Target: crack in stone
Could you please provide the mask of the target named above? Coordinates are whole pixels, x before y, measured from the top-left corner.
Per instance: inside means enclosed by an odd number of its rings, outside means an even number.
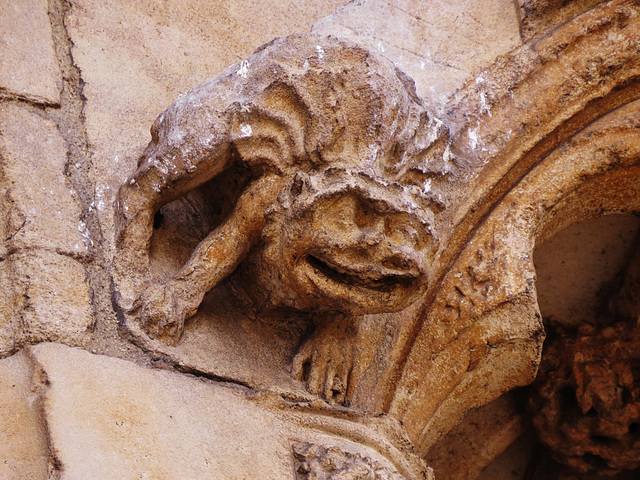
[[[42,110],[48,107],[59,107],[59,104],[55,102],[50,102],[42,98],[37,96],[27,95],[22,95],[14,93],[0,86],[0,101],[10,103],[14,103],[27,104]]]
[[[47,418],[46,409],[46,394],[50,387],[50,381],[43,367],[38,361],[29,347],[24,350],[27,359],[31,362],[32,370],[31,390],[37,397],[36,401],[37,407],[40,412],[40,419],[44,428],[47,447],[49,453],[48,480],[60,480],[64,469],[63,464],[53,444],[50,426]]]
[[[67,29],[66,20],[73,7],[69,0],[49,0],[49,14],[56,53],[63,78],[60,107],[56,109],[46,109],[50,120],[55,121],[67,147],[67,161],[64,171],[70,189],[77,192],[82,210],[79,220],[85,224],[90,240],[87,244],[90,258],[83,258],[90,294],[94,320],[92,330],[95,343],[100,351],[110,346],[103,347],[100,338],[112,338],[118,343],[113,350],[114,356],[122,356],[122,352],[136,348],[124,340],[121,346],[116,315],[112,308],[109,288],[111,280],[108,270],[108,261],[100,247],[103,243],[103,236],[98,214],[92,206],[95,201],[95,190],[90,173],[92,167],[91,154],[85,123],[85,112],[86,98],[83,91],[85,83],[82,77],[82,73],[73,56],[73,42]]]

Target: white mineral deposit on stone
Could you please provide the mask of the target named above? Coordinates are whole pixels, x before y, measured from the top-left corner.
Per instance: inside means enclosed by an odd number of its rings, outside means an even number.
[[[245,60],[241,62],[240,66],[237,72],[240,76],[246,79],[248,74],[249,62]]]
[[[242,124],[240,127],[241,133],[242,133],[241,137],[250,137],[252,134],[252,129],[251,125],[247,124]]]
[[[93,244],[93,240],[90,237],[90,233],[85,222],[80,222],[78,226],[78,231],[79,231],[86,249],[87,249]]]
[[[471,147],[474,151],[475,150],[478,144],[477,129],[470,129],[468,133],[469,138]]]
[[[483,91],[480,94],[480,113],[486,113],[491,117],[492,115],[490,110],[490,106],[487,104],[486,97]]]

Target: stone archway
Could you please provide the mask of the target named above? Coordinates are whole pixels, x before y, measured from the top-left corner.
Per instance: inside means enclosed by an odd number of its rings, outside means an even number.
[[[497,63],[464,91],[450,107],[451,137],[442,139],[432,150],[433,165],[445,163],[441,176],[434,174],[431,189],[445,204],[438,220],[449,227],[447,245],[437,261],[441,279],[427,297],[414,326],[403,324],[396,331],[397,345],[404,345],[406,356],[392,350],[388,358],[407,358],[374,379],[364,376],[363,385],[394,383],[394,388],[379,388],[379,392],[394,392],[384,398],[369,395],[363,405],[387,411],[403,421],[419,451],[425,452],[471,408],[488,402],[511,388],[529,383],[534,379],[544,338],[535,295],[532,255],[535,243],[576,222],[606,213],[638,212],[638,183],[640,146],[638,142],[639,50],[638,6],[628,2],[609,2],[573,19],[544,38],[528,44]],[[353,396],[358,406],[358,389]]]

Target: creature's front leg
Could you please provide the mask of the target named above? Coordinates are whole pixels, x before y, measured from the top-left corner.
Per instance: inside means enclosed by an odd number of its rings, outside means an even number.
[[[151,337],[158,338],[168,345],[175,345],[181,337],[185,320],[195,314],[206,293],[234,271],[238,265],[247,255],[252,247],[258,242],[265,223],[264,214],[266,210],[276,199],[286,182],[282,177],[274,174],[260,178],[249,186],[242,194],[229,218],[205,238],[198,246],[185,266],[172,278],[162,285],[151,285],[135,303],[134,308],[144,328]]]
[[[348,400],[350,378],[355,363],[357,327],[353,323],[351,319],[343,315],[335,315],[330,318],[321,320],[312,336],[305,341],[294,358],[292,368],[292,373],[295,378],[305,383],[308,391],[323,398],[331,404],[345,404]]]

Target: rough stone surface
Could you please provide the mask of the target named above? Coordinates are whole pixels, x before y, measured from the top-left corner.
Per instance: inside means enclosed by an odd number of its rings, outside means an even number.
[[[638,75],[638,7],[623,1],[610,3],[560,27],[545,39],[511,52],[456,95],[447,113],[448,129],[405,130],[403,118],[394,123],[399,128],[388,137],[385,124],[373,123],[381,132],[379,155],[368,155],[370,132],[357,121],[353,127],[339,114],[341,102],[335,102],[336,129],[331,122],[321,144],[299,139],[308,132],[315,133],[313,120],[324,116],[315,114],[299,121],[307,97],[302,96],[296,109],[289,106],[292,86],[284,80],[262,87],[272,70],[250,68],[271,55],[278,59],[280,46],[297,41],[291,38],[271,45],[182,97],[154,125],[153,138],[133,178],[123,185],[119,218],[124,226],[120,254],[131,259],[118,277],[126,279],[146,262],[136,262],[136,253],[153,250],[153,226],[162,231],[163,212],[154,216],[160,206],[181,195],[192,208],[198,207],[186,196],[232,163],[249,169],[260,193],[246,189],[247,204],[233,199],[236,210],[196,248],[183,273],[189,286],[212,265],[217,265],[210,286],[231,274],[237,264],[272,240],[266,229],[260,240],[234,241],[251,215],[269,222],[319,184],[329,198],[341,180],[334,170],[336,183],[303,180],[315,172],[314,160],[334,164],[320,154],[338,145],[347,165],[369,178],[388,177],[402,186],[409,179],[430,202],[421,210],[432,214],[440,244],[430,263],[430,273],[438,280],[428,285],[419,305],[400,310],[340,311],[349,314],[372,313],[356,320],[353,329],[341,318],[325,326],[318,322],[306,334],[314,338],[312,351],[290,361],[295,376],[306,381],[309,392],[358,409],[389,413],[403,422],[419,453],[423,455],[471,408],[487,403],[509,389],[532,382],[538,365],[544,334],[534,289],[533,246],[572,222],[607,213],[637,211],[637,181],[637,91],[632,83]],[[169,282],[145,294],[122,313],[140,315],[150,336],[180,338],[182,312],[167,319],[160,316],[189,292],[177,292]],[[324,245],[314,254],[304,248],[291,252],[286,245],[276,249],[290,268],[272,274],[272,282],[287,282],[298,266],[312,262],[323,275],[351,287],[365,282],[347,266],[321,259],[336,252]],[[329,95],[324,95],[326,82],[308,82],[297,74],[334,55],[326,41],[309,54],[308,43],[301,50],[301,64],[286,79],[325,99],[340,98],[340,85],[349,84],[348,69]],[[300,301],[284,289],[273,289],[268,300],[287,300],[279,305],[310,313],[326,292],[317,285]],[[260,301],[262,273],[244,276],[240,268],[230,291],[246,288],[250,293],[237,299],[248,307]],[[289,166],[272,160],[293,158],[294,181],[285,188],[273,181],[291,177]],[[303,329],[286,319],[293,352]],[[250,114],[269,119],[273,104],[281,111],[276,124],[255,122]],[[368,120],[372,111],[356,103],[350,114]],[[281,234],[303,217],[282,215]],[[302,248],[311,244],[303,227],[296,232]],[[240,247],[230,255],[216,249],[226,242]],[[367,148],[352,148],[352,127]],[[167,353],[163,346],[141,340],[146,348]],[[335,214],[341,225],[348,225],[352,210],[342,216]],[[315,360],[320,359],[322,374],[314,380]],[[213,123],[216,135],[203,137],[202,132]],[[183,308],[190,316],[201,298]],[[369,190],[356,182],[352,189],[370,194]],[[404,149],[404,132],[415,150]],[[270,195],[283,205],[268,207]],[[368,94],[371,84],[355,92]],[[362,271],[379,274],[372,265]],[[228,89],[214,89],[224,81]],[[297,121],[306,128],[290,128]],[[396,108],[404,111],[405,99]],[[257,212],[244,207],[253,203]],[[381,72],[371,78],[387,78]],[[340,243],[350,249],[352,241]]]
[[[608,213],[632,213],[638,210],[638,188],[637,86],[633,83],[640,72],[637,5],[622,1],[606,3],[560,27],[540,41],[520,49],[499,60],[486,74],[493,80],[481,88],[471,84],[451,111],[469,124],[453,135],[450,151],[460,161],[459,186],[454,188],[456,175],[433,180],[432,191],[456,191],[453,234],[440,260],[448,267],[418,335],[413,335],[412,348],[389,411],[402,419],[410,434],[423,435],[425,445],[438,439],[437,419],[452,419],[465,398],[472,404],[487,396],[489,389],[497,396],[517,377],[523,385],[533,380],[540,355],[543,336],[542,325],[535,297],[535,273],[532,260],[533,245],[572,223]],[[593,61],[602,66],[612,61],[620,67],[591,69]],[[426,425],[420,421],[428,409],[436,415]],[[494,331],[509,341],[497,343],[489,339]],[[476,364],[474,358],[475,351],[489,354]],[[440,391],[447,400],[435,401]]]
[[[292,479],[294,474],[292,443],[314,443],[355,458],[366,458],[369,465],[376,463],[391,473],[400,467],[406,475],[422,479],[431,478],[429,471],[407,470],[407,466],[394,467],[388,458],[394,458],[390,450],[380,453],[375,450],[375,435],[369,442],[370,448],[351,441],[347,432],[342,438],[331,433],[338,424],[304,411],[308,406],[283,403],[275,397],[251,391],[237,385],[214,382],[166,371],[144,369],[130,362],[90,354],[81,350],[54,344],[42,344],[31,348],[33,359],[46,376],[45,411],[53,448],[64,480],[113,479],[146,477],[169,479],[200,478],[219,478],[232,479],[255,478]],[[365,425],[355,426],[359,435],[365,433]]]
[[[77,194],[68,184],[65,175],[65,168],[67,161],[67,150],[63,139],[54,123],[16,104],[1,104],[0,109],[0,154],[4,194],[0,204],[2,210],[4,251],[14,252],[30,248],[41,248],[73,256],[85,256],[91,241],[81,217],[81,207]]]
[[[247,310],[259,318],[286,309],[303,313],[308,321],[292,337],[312,325],[333,324],[352,331],[353,319],[363,315],[400,311],[417,301],[428,286],[430,264],[438,247],[438,234],[433,227],[432,199],[422,194],[423,180],[408,173],[437,135],[438,129],[393,64],[353,44],[312,36],[292,36],[272,43],[246,61],[245,67],[234,67],[188,93],[164,112],[153,128],[153,137],[135,174],[121,187],[118,199],[119,223],[117,277],[122,306],[133,322],[140,322],[148,335],[173,345],[181,339],[185,319],[194,316],[206,293],[228,277],[246,259],[233,281]],[[195,248],[187,263],[173,276],[153,279],[152,266],[154,216],[160,207],[200,186],[234,200],[228,218],[219,226],[206,219],[206,211],[194,218],[199,223],[206,223],[211,231]],[[323,356],[307,343],[293,362],[294,377],[306,382],[311,392],[333,401],[334,391],[341,404],[347,401],[351,357],[345,353]],[[231,167],[252,178],[240,192],[219,192],[218,177]],[[131,284],[140,289],[129,300]],[[213,132],[208,126],[215,119]],[[306,119],[304,131],[299,126]]]
[[[0,109],[0,155],[2,166],[0,209],[2,213],[3,242],[0,248],[3,260],[0,264],[3,314],[0,323],[0,351],[4,354],[12,352],[25,343],[49,340],[81,342],[84,334],[93,323],[91,302],[84,267],[79,261],[89,257],[88,249],[92,241],[82,220],[80,203],[77,194],[68,186],[64,171],[67,160],[65,143],[54,123],[18,104],[1,104]]]
[[[346,0],[330,0],[319,2],[272,1],[266,0],[246,4],[230,1],[212,3],[205,0],[174,1],[161,3],[151,0],[132,3],[125,0],[106,3],[93,0],[74,0],[66,23],[73,46],[72,53],[76,64],[82,72],[83,94],[87,99],[84,109],[86,130],[92,157],[96,197],[95,201],[109,249],[113,246],[112,205],[119,185],[134,169],[138,157],[149,140],[149,129],[154,120],[177,96],[249,55],[254,49],[275,37],[308,30],[314,21],[330,13]]]
[[[0,185],[0,288],[0,356],[31,342],[53,339],[141,362],[119,361],[56,345],[40,345],[33,350],[38,364],[30,392],[46,391],[47,415],[55,437],[51,478],[91,478],[98,464],[100,478],[145,476],[203,478],[207,467],[219,478],[291,478],[311,475],[356,477],[361,473],[424,479],[431,476],[420,459],[441,446],[444,453],[431,461],[442,466],[447,441],[459,435],[458,459],[477,458],[447,474],[471,476],[516,434],[501,437],[499,415],[474,420],[447,434],[469,411],[534,378],[544,337],[535,284],[534,248],[570,224],[602,215],[640,212],[640,86],[640,5],[631,0],[515,1],[354,1],[317,23],[343,2],[242,2],[52,0],[3,6],[0,39],[19,39],[41,62],[26,61],[24,70],[41,69],[32,89],[21,93],[1,80],[3,170]],[[111,285],[108,264],[114,253],[113,200],[118,189],[135,170],[154,118],[175,98],[235,62],[230,72],[247,79],[248,89],[217,92],[219,101],[231,107],[232,169],[208,172],[217,178],[205,188],[173,191],[179,198],[146,208],[147,239],[138,244],[150,248],[150,283],[174,277],[203,239],[229,218],[227,233],[255,249],[221,256],[224,269],[176,345],[154,332],[153,323],[132,323],[118,310],[120,324],[140,327],[118,330],[111,299],[125,293],[126,271]],[[304,63],[289,77],[295,85],[279,82],[250,106],[252,50],[275,35],[306,32],[315,21],[315,30],[359,42],[365,53],[359,68],[383,55],[414,77],[435,129],[401,129],[405,100],[377,103],[367,97],[384,75],[372,75],[362,88],[338,81],[343,72],[300,87]],[[627,438],[635,428],[634,352],[634,329],[609,319],[617,340],[598,324],[581,332],[581,358],[574,357],[569,383],[579,385],[576,401],[599,406],[587,421],[576,420],[582,443],[605,459],[613,456],[599,442],[621,443],[624,451],[605,468],[633,467],[635,451]],[[393,183],[416,186],[430,199],[428,224],[438,236],[438,248],[428,259],[428,269],[412,268],[414,230],[389,243],[399,229],[378,221],[405,200]],[[266,195],[269,186],[282,193],[271,208],[239,208],[238,193],[273,167],[289,182],[295,169],[264,161],[278,149],[294,149],[299,181],[285,185],[258,185],[256,196]],[[351,172],[326,172],[319,179],[295,132],[321,133],[316,152],[331,151],[330,166],[346,159]],[[631,267],[608,313],[637,321],[639,271]],[[326,290],[304,287],[296,299],[284,285],[311,278],[318,272],[352,290],[325,303]],[[318,96],[330,112],[305,118],[289,106],[295,87]],[[536,479],[573,478],[535,449],[526,474]],[[42,66],[52,61],[51,36],[64,77],[62,95],[35,92],[60,74]],[[252,229],[250,241],[234,230],[247,214],[272,226],[264,237]],[[406,144],[418,147],[391,179],[375,169],[402,155]],[[308,247],[342,229],[363,233],[313,252]],[[321,59],[330,52],[317,42],[311,56],[294,51],[288,57],[304,56],[322,77]],[[171,114],[168,122],[158,121],[154,140],[181,137]],[[16,30],[16,15],[29,7],[35,28]],[[256,117],[277,110],[275,122],[242,122],[252,108]],[[561,310],[556,296],[540,295],[546,312]],[[18,50],[1,48],[0,59],[16,66]],[[524,444],[522,462],[493,464],[494,472],[527,462]],[[287,208],[310,199],[320,210]],[[410,92],[411,80],[397,74],[404,86],[389,93]],[[169,157],[154,160],[169,173],[175,166]],[[389,124],[370,122],[379,106]],[[379,287],[378,296],[362,296],[361,287]],[[371,188],[371,178],[385,177],[384,188]],[[409,107],[410,124],[425,118]],[[333,142],[341,130],[354,142]],[[62,192],[73,184],[80,201]],[[41,187],[61,197],[53,205]],[[196,257],[194,273],[209,270]],[[602,346],[610,347],[615,354],[602,360]],[[0,442],[0,452],[21,452]],[[340,105],[357,118],[350,124]],[[202,298],[186,308],[189,317]],[[194,185],[208,175],[197,172]],[[326,130],[312,126],[320,118]]]
[[[357,454],[350,454],[334,447],[328,448],[308,443],[297,443],[292,445],[295,463],[296,480],[329,480],[338,478],[348,480],[356,480],[362,478],[373,478],[377,480],[409,480],[405,476],[389,470],[377,462]]]
[[[12,255],[1,263],[3,308],[8,314],[0,323],[0,350],[2,354],[10,353],[24,344],[42,341],[61,341],[81,345],[93,324],[91,301],[84,266],[74,259],[44,250],[30,250]]]
[[[554,332],[545,347],[545,355],[530,401],[533,423],[542,442],[550,448],[555,459],[574,468],[579,473],[615,474],[640,467],[640,373],[640,348],[638,344],[639,328],[630,321],[605,322],[599,327],[583,324],[574,335]]]
[[[580,324],[592,322],[598,315],[606,296],[620,271],[626,266],[635,248],[636,239],[640,231],[640,219],[632,216],[612,215],[572,225],[547,241],[536,247],[534,260],[537,276],[536,289],[541,313],[546,322],[565,328],[577,328]]]
[[[37,480],[48,478],[50,453],[48,446],[41,401],[39,396],[41,392],[32,381],[34,372],[31,360],[24,351],[11,357],[0,360],[0,478],[8,480],[26,479]]]
[[[355,41],[375,52],[385,55],[415,80],[418,93],[426,102],[431,111],[437,114],[444,108],[446,99],[498,56],[506,53],[520,45],[519,22],[516,6],[512,0],[481,2],[470,0],[454,2],[443,0],[431,1],[405,0],[399,1],[374,0],[351,2],[328,17],[321,20],[314,25],[313,32]]]
[[[531,472],[530,464],[536,460],[534,453],[537,443],[535,435],[528,431],[522,435],[507,448],[503,453],[499,455],[478,475],[477,480],[529,480],[530,470]]]
[[[579,14],[600,3],[605,0],[567,0],[560,2],[553,0],[517,0],[520,8],[521,26],[521,32],[524,40],[528,41],[542,34],[546,31],[568,21]]]
[[[48,13],[48,0],[21,0],[19,1],[3,1],[0,5],[0,96],[16,97],[31,100],[39,103],[54,104],[59,103],[62,78],[55,53]]]

